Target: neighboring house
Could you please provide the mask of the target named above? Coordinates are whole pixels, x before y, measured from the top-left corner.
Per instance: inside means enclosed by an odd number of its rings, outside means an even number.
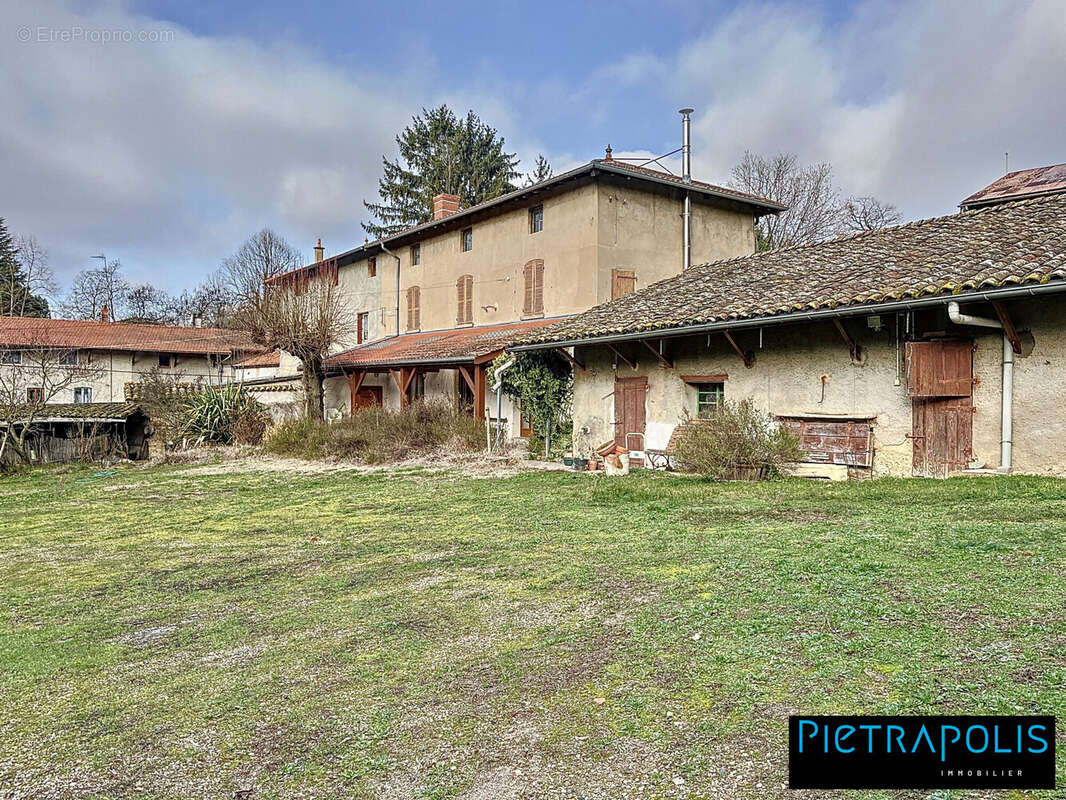
[[[1023,201],[994,184],[963,203],[981,208],[817,244],[799,246],[693,267],[683,274],[535,332],[513,349],[569,348],[576,360],[573,417],[576,449],[594,447],[611,438],[648,460],[661,460],[675,429],[685,418],[706,415],[723,402],[750,398],[800,434],[809,458],[824,475],[944,475],[972,468],[1066,475],[1066,421],[1061,412],[1066,373],[1066,185]],[[1016,192],[1028,196],[1030,187],[1014,182]]]
[[[260,403],[264,405],[275,421],[297,416],[299,410],[300,384],[299,361],[278,350],[274,350],[250,356],[234,364],[234,380],[250,389]]]
[[[73,367],[81,367],[86,376],[83,383],[72,383],[47,401],[57,403],[116,403],[125,401],[124,384],[137,381],[144,373],[154,370],[190,381],[200,380],[217,384],[233,380],[233,362],[258,349],[241,333],[220,329],[20,317],[0,317],[0,368],[9,376],[18,376],[32,403],[35,389],[33,353],[42,350],[56,351]],[[19,398],[2,398],[4,402]]]
[[[432,221],[326,259],[316,247],[316,262],[274,280],[292,280],[303,274],[327,272],[336,276],[355,323],[355,333],[343,349],[327,362],[326,413],[346,413],[354,406],[373,404],[395,409],[416,398],[445,398],[483,418],[496,412],[485,377],[488,364],[516,338],[551,322],[682,272],[683,197],[691,197],[691,260],[695,262],[754,253],[754,220],[784,208],[769,200],[612,159],[608,157],[464,210],[452,194],[436,197]],[[507,403],[504,411],[512,436],[523,433],[519,411]],[[298,368],[282,354],[278,373],[287,380]]]

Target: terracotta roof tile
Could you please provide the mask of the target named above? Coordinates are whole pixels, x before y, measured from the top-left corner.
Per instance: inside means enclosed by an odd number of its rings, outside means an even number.
[[[276,367],[280,366],[280,350],[276,349],[272,351],[267,351],[253,355],[234,364],[234,367],[239,369],[250,368],[263,368]]]
[[[965,209],[1000,202],[1056,192],[1066,192],[1066,163],[1012,172],[964,199],[959,205]]]
[[[711,323],[891,301],[1066,279],[1066,198],[1065,194],[1003,204],[815,244],[795,246],[734,259],[694,266],[681,274],[528,335],[519,344],[575,341],[599,336],[666,330]]]
[[[244,333],[223,329],[89,321],[0,316],[0,347],[13,348],[45,345],[50,347],[193,354],[229,354],[235,351],[252,352],[259,350]]]
[[[521,336],[559,321],[559,317],[547,319],[530,320],[489,325],[404,334],[362,345],[329,358],[326,363],[327,368],[408,366],[423,363],[475,363],[506,348]]]

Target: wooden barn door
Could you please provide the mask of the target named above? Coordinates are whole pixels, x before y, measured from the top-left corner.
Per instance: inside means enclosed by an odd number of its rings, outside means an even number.
[[[943,477],[966,468],[972,459],[972,393],[973,379],[972,358],[973,340],[940,340],[907,343],[907,368],[908,388],[912,401],[912,471],[915,476]]]
[[[643,452],[645,447],[644,436],[646,422],[645,409],[647,390],[647,379],[642,377],[616,379],[614,395],[615,443],[630,450]],[[635,458],[631,463],[635,466],[643,465],[643,458]],[[640,436],[628,436],[635,433]]]

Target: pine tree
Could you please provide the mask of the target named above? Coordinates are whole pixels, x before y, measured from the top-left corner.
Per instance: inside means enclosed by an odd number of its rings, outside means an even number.
[[[377,219],[363,223],[364,230],[376,237],[385,236],[432,219],[432,197],[444,192],[459,195],[462,206],[469,207],[515,189],[512,183],[519,175],[515,168],[519,158],[504,150],[504,140],[472,111],[462,120],[446,105],[431,110],[423,109],[396,139],[400,155],[394,162],[383,156],[383,174],[379,181],[380,202],[363,204]]]
[[[539,154],[535,162],[533,170],[526,176],[526,186],[531,186],[547,180],[552,177],[553,171],[550,164],[543,154]]]
[[[0,217],[0,315],[13,316],[49,317],[49,302],[43,297],[33,294],[25,270],[20,262],[18,247],[14,239],[8,231],[4,219]]]

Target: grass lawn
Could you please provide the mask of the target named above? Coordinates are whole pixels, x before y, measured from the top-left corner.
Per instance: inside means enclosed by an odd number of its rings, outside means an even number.
[[[1066,780],[1066,546],[1066,482],[1033,478],[880,481],[840,485],[798,481],[716,485],[658,473],[611,480],[570,473],[529,474],[490,480],[445,473],[229,473],[163,466],[94,477],[92,471],[35,472],[0,481],[0,699],[0,797],[422,797],[786,797],[786,721],[789,713],[1046,713],[1060,716],[1058,782]]]

